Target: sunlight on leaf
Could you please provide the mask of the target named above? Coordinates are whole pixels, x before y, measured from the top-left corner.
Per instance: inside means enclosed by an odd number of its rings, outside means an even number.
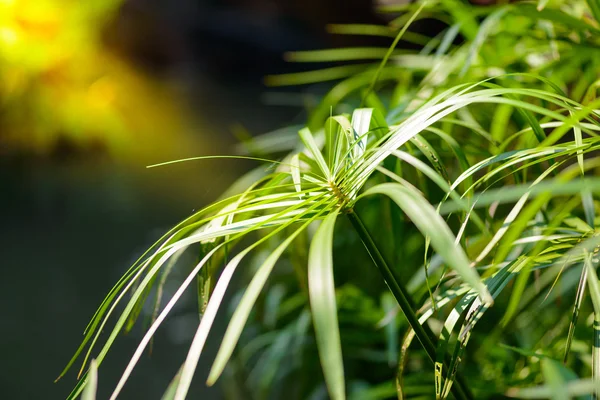
[[[319,354],[328,390],[332,398],[336,400],[341,400],[345,398],[344,372],[340,339],[333,272],[333,261],[332,257],[333,235],[337,214],[333,213],[324,219],[311,242],[308,266],[308,276],[310,300]]]

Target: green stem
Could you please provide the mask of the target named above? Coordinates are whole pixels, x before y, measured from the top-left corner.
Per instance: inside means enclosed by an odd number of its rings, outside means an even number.
[[[357,214],[351,209],[347,214],[348,218],[359,236],[373,261],[379,270],[391,292],[396,299],[402,311],[416,335],[431,361],[435,364],[437,338],[430,329],[428,325],[421,325],[415,312],[415,308],[409,293],[400,280],[397,279],[382,255],[362,221]],[[466,387],[463,380],[457,374],[456,381],[452,387],[452,391],[456,399],[466,400],[472,398]]]
[[[594,313],[594,321],[593,326],[594,338],[594,342],[592,350],[592,376],[594,381],[596,382],[600,381],[600,313]],[[592,399],[597,400],[600,396],[600,391],[596,390],[593,395]]]

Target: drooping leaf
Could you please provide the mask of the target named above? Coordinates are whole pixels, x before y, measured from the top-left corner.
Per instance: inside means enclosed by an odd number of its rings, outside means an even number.
[[[161,400],[174,400],[176,392],[177,387],[179,384],[180,377],[181,375],[181,369],[183,368],[180,368],[175,376],[171,381],[168,386],[167,389],[161,398]]]
[[[238,341],[243,328],[256,301],[263,289],[266,281],[280,256],[295,239],[314,219],[309,219],[282,242],[266,259],[258,269],[246,290],[230,321],[226,332],[223,338],[218,352],[208,377],[207,384],[211,387],[220,376],[233,352],[234,348]]]
[[[344,371],[338,322],[333,271],[333,260],[332,256],[333,234],[337,213],[332,213],[324,219],[312,240],[309,253],[308,274],[309,295],[319,355],[321,362],[325,379],[330,396],[335,400],[341,400],[345,398],[345,388]]]
[[[81,400],[96,400],[96,395],[98,383],[98,379],[97,364],[93,358],[90,363],[90,367],[87,380],[87,384],[85,388],[82,393]]]
[[[430,237],[433,248],[441,255],[445,262],[453,268],[462,278],[466,282],[474,288],[487,304],[492,302],[490,294],[482,283],[476,271],[472,268],[466,255],[462,249],[456,245],[454,236],[444,221],[431,205],[419,194],[413,189],[393,183],[384,183],[371,188],[365,192],[364,196],[375,194],[383,194],[389,197],[406,213],[421,232]]]

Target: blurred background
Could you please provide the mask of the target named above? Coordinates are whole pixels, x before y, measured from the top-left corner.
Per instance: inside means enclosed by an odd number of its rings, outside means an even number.
[[[301,71],[306,66],[284,62],[283,52],[362,44],[358,38],[327,35],[325,27],[328,23],[378,23],[370,0],[173,0],[0,0],[0,249],[2,316],[0,320],[0,399],[63,399],[75,384],[78,365],[56,384],[52,383],[80,344],[85,326],[108,291],[134,260],[169,228],[218,196],[235,178],[254,164],[224,160],[205,160],[146,170],[148,164],[202,155],[233,154],[233,146],[243,138],[304,122],[311,104],[327,87],[273,89],[263,86],[264,75]],[[199,317],[192,298],[160,328],[151,356],[144,357],[120,398],[127,399],[158,399],[185,357]],[[99,398],[107,398],[140,339],[140,328],[119,339],[100,370]],[[220,399],[221,387],[206,389],[201,378],[195,380],[189,398]],[[209,361],[214,351],[202,358]],[[204,364],[197,373],[206,373]]]

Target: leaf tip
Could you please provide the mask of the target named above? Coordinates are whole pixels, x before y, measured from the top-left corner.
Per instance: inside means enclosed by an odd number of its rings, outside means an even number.
[[[216,382],[218,378],[219,377],[213,377],[211,374],[206,381],[206,385],[209,387],[212,387]]]

